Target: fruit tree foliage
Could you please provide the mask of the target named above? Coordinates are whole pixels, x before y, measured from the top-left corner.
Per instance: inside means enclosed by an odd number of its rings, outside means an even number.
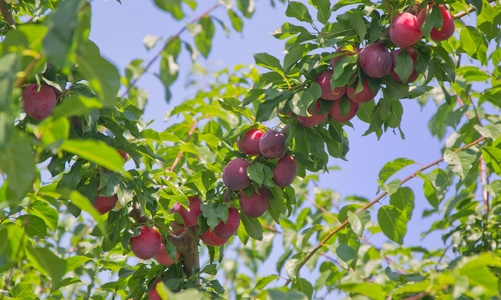
[[[101,55],[99,47],[90,38],[93,2],[82,0],[0,0],[0,292],[3,299],[311,299],[500,299],[501,162],[501,87],[500,6],[494,0],[378,1],[356,0],[269,1],[271,7],[289,19],[271,34],[284,43],[284,53],[279,58],[264,52],[254,54],[255,65],[238,66],[213,73],[208,86],[198,89],[193,97],[168,110],[166,130],[156,131],[143,113],[149,94],[135,84],[146,72],[153,72],[164,87],[167,103],[177,91],[170,88],[178,78],[180,53],[189,53],[194,66],[201,56],[209,59],[215,31],[240,32],[244,26],[253,24],[254,0],[216,0],[208,10],[199,13],[200,0],[153,0],[155,5],[178,24],[179,32],[166,28],[167,39],[145,38],[148,49],[161,42],[161,51],[148,59],[135,59],[122,71]],[[443,142],[442,156],[433,162],[420,162],[402,156],[384,164],[378,176],[379,192],[375,199],[337,195],[334,188],[313,188],[333,160],[346,158],[350,144],[345,129],[355,117],[367,125],[355,131],[360,135],[401,134],[404,101],[417,101],[424,106],[432,97],[438,104],[426,130]],[[437,217],[431,228],[422,228],[423,235],[440,233],[445,246],[408,247],[403,244],[416,201],[427,201],[427,208],[419,214]],[[380,233],[385,237],[381,246],[371,243],[370,236]],[[270,251],[278,245],[281,257],[270,263]],[[274,273],[262,275],[263,264],[271,265]],[[410,180],[422,183],[420,190],[407,186]],[[239,260],[224,257],[232,251]],[[214,16],[223,11],[225,19]],[[410,47],[403,51],[396,44]]]

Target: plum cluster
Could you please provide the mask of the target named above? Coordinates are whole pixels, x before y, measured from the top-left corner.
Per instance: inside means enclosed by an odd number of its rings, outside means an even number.
[[[373,100],[379,90],[370,87],[369,78],[381,78],[389,74],[397,83],[406,84],[414,82],[419,76],[415,69],[418,53],[412,45],[418,42],[423,36],[422,28],[434,4],[429,4],[427,8],[420,10],[417,16],[407,12],[401,13],[395,17],[389,30],[390,39],[395,46],[400,47],[389,52],[384,41],[370,44],[361,49],[354,46],[346,46],[337,48],[331,62],[331,69],[321,71],[313,80],[320,85],[321,91],[321,96],[316,102],[313,110],[308,109],[310,116],[296,116],[298,123],[305,127],[313,127],[322,123],[330,115],[336,122],[347,122],[357,114],[360,104]],[[357,64],[366,76],[360,77],[354,74],[347,85],[333,88],[331,83],[334,68],[341,58],[346,55],[357,55]],[[455,28],[453,16],[443,5],[438,5],[443,21],[440,28],[431,28],[430,37],[433,41],[445,41],[453,35]],[[406,50],[413,62],[413,69],[407,78],[400,78],[395,69],[398,54],[404,49]],[[320,110],[321,104],[320,99],[334,101],[328,113],[316,113]],[[343,116],[341,112],[340,103],[345,95],[349,100],[349,111]]]
[[[244,154],[252,156],[259,155],[269,160],[273,160],[278,159],[277,165],[273,170],[273,180],[275,184],[281,188],[289,186],[294,180],[297,175],[297,166],[293,156],[286,155],[286,135],[282,132],[275,130],[269,130],[265,132],[260,129],[252,129],[245,132],[242,137],[237,137],[237,148]],[[245,215],[252,217],[258,217],[264,214],[268,208],[269,200],[269,192],[266,188],[261,186],[254,190],[251,196],[247,197],[243,190],[253,184],[247,174],[247,168],[251,165],[246,159],[240,158],[235,158],[228,163],[223,171],[223,183],[229,189],[235,191],[240,191],[239,203],[242,211]]]

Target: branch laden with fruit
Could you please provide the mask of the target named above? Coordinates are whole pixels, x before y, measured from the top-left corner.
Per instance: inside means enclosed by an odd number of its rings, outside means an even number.
[[[498,22],[501,12],[491,1],[469,3],[462,1],[385,1],[381,3],[317,0],[307,3],[288,1],[285,15],[310,27],[285,23],[271,35],[286,42],[283,60],[262,52],[253,56],[262,73],[252,66],[214,72],[209,89],[200,88],[194,96],[167,113],[168,128],[156,132],[143,118],[147,96],[137,83],[160,58],[159,78],[165,86],[167,102],[172,97],[170,87],[177,80],[182,45],[207,58],[211,50],[217,9],[224,8],[235,31],[242,31],[242,17],[252,17],[253,1],[237,1],[238,12],[226,0],[214,4],[167,40],[150,62],[131,61],[121,78],[117,69],[101,55],[98,47],[89,38],[92,3],[85,1],[0,2],[2,15],[0,53],[0,139],[2,172],[0,234],[7,241],[0,254],[3,289],[13,298],[22,296],[18,289],[30,287],[22,280],[40,275],[40,284],[49,286],[33,297],[98,297],[111,292],[125,299],[180,297],[230,296],[214,276],[224,258],[225,248],[237,235],[241,243],[232,243],[254,275],[254,283],[225,265],[225,278],[238,286],[234,298],[312,298],[324,289],[366,299],[416,299],[448,295],[492,297],[496,294],[501,260],[497,252],[501,185],[488,179],[500,174],[500,115],[486,113],[480,106],[486,103],[498,109],[501,52],[489,50],[490,40],[501,37]],[[303,205],[317,172],[328,170],[329,158],[345,159],[349,149],[348,137],[343,128],[355,117],[369,125],[364,135],[375,133],[378,139],[389,129],[401,131],[404,99],[418,98],[425,103],[437,84],[445,100],[430,122],[430,131],[442,140],[449,125],[456,134],[447,140],[444,157],[403,179],[387,182],[396,172],[416,162],[402,157],[386,164],[378,177],[383,193],[372,202],[360,197],[347,197],[338,209],[333,204],[332,189],[322,189],[313,201],[318,212]],[[436,252],[402,246],[414,206],[414,190],[402,185],[414,177],[424,179],[424,196],[436,214],[443,207],[445,218],[430,230],[446,229],[451,246]],[[284,253],[277,263],[277,274],[286,269],[285,287],[265,289],[268,284],[282,277],[273,274],[260,279],[255,270],[258,260],[265,262],[280,225]],[[154,1],[157,6],[179,20],[186,17],[182,2]],[[381,231],[395,247],[375,247],[364,236]],[[304,265],[321,274],[315,283],[300,276]],[[116,273],[118,280],[98,285],[100,272]],[[478,29],[460,19],[475,10]],[[489,80],[492,85],[477,93],[472,82]],[[463,56],[469,59],[491,71],[459,64]],[[448,187],[456,186],[456,197],[442,204]],[[85,275],[92,279],[85,287],[71,278]],[[379,202],[376,224],[367,209]],[[450,266],[441,261],[452,247],[454,251]],[[407,263],[416,252],[425,257],[421,262]],[[482,206],[475,199],[477,184],[482,190]],[[59,253],[62,242],[71,244],[70,251]],[[445,161],[445,165],[425,175],[424,171]],[[197,1],[182,1],[194,11]],[[327,258],[319,267],[319,252]],[[69,242],[65,233],[70,229],[74,233]],[[126,255],[140,260],[132,265]],[[478,274],[490,279],[479,283]],[[467,113],[470,107],[474,110],[475,119]],[[189,28],[191,38],[181,36]],[[390,204],[380,203],[388,195]]]

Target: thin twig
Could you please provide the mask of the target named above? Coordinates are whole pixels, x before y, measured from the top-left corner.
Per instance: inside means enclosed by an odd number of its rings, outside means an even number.
[[[213,6],[206,11],[202,14],[195,18],[178,31],[174,36],[170,37],[162,49],[150,60],[146,66],[139,75],[138,77],[134,78],[128,86],[126,90],[122,93],[121,97],[125,97],[131,89],[137,82],[148,70],[153,64],[162,54],[175,40],[179,38],[182,33],[187,29],[189,24],[193,24],[199,20],[203,17],[207,15],[212,11],[223,4],[219,2]]]
[[[38,53],[30,63],[25,70],[21,73],[23,75],[17,79],[14,84],[15,87],[20,87],[23,83],[24,81],[34,68],[37,62],[42,58],[42,54],[40,53]]]
[[[475,7],[471,7],[466,10],[466,11],[458,13],[454,15],[453,16],[454,19],[459,19],[464,16],[476,10],[476,8]],[[493,2],[497,0],[487,0],[488,3],[492,3]]]
[[[296,273],[299,278],[299,273],[301,269],[306,263],[308,261],[325,245],[327,241],[342,229],[347,226],[350,220],[346,220],[340,225],[336,228],[328,233],[316,247],[298,264]],[[416,177],[419,173],[443,161],[444,159],[443,157],[427,165],[422,167],[418,170],[403,180],[401,182],[399,186],[401,186],[405,183],[411,179]],[[379,201],[389,193],[385,192],[356,212],[358,214],[366,210]],[[457,152],[470,147],[476,145],[486,139],[483,137],[458,149],[453,152]],[[286,286],[291,282],[290,278],[285,285]]]
[[[183,154],[183,152],[184,151],[180,150],[169,170],[170,172],[174,172],[173,171],[179,162]],[[198,124],[198,120],[196,120],[192,125],[192,126],[185,141],[186,144],[190,139],[193,134],[197,124]],[[169,175],[166,179],[166,181],[168,181],[173,177]]]

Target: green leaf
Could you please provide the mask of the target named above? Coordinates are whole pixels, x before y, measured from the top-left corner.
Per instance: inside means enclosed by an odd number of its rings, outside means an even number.
[[[19,200],[23,198],[30,189],[35,178],[35,159],[30,139],[21,135],[19,131],[13,130],[10,137],[10,141],[5,146],[0,148],[0,168],[7,176],[7,188],[10,194],[16,198],[11,200]]]
[[[20,282],[15,284],[13,289],[10,292],[12,297],[19,299],[35,299],[37,298],[33,290],[33,286],[34,284],[30,282]]]
[[[35,201],[31,206],[30,213],[42,219],[49,228],[54,232],[55,232],[57,228],[58,218],[58,214],[57,210],[45,202],[41,201]]]
[[[247,232],[250,237],[256,240],[260,240],[260,242],[263,238],[262,226],[259,221],[258,218],[255,218],[249,217],[242,213],[241,216],[241,220]]]
[[[466,26],[461,30],[460,35],[460,40],[461,48],[473,58],[478,59],[484,66],[487,62],[487,58],[486,53],[488,44],[485,38],[485,36],[480,33],[477,28],[470,26]]]
[[[70,272],[76,269],[77,268],[82,266],[89,261],[91,261],[94,259],[84,256],[76,255],[78,256],[73,256],[68,258],[66,261],[66,273]]]
[[[0,227],[0,240],[3,241],[0,245],[0,271],[4,272],[8,270],[21,259],[24,257],[19,255],[19,254],[24,252],[21,247],[24,247],[26,240],[23,228],[14,224],[10,223]]]
[[[291,288],[300,292],[306,296],[309,298],[307,299],[312,299],[314,289],[311,283],[305,279],[303,278],[295,278],[292,282]]]
[[[389,182],[390,183],[384,184],[382,185],[382,189],[390,195],[391,195],[396,192],[399,188],[401,184],[401,180],[399,179],[395,179]]]
[[[368,297],[373,300],[385,300],[385,293],[379,284],[374,283],[362,282],[358,282],[356,283],[343,283],[337,286],[339,289],[348,293],[360,294]]]
[[[329,0],[312,0],[311,3],[317,10],[317,20],[323,24],[326,25],[331,17],[330,2]]]
[[[284,60],[284,68],[285,70],[289,70],[295,66],[303,57],[313,50],[318,48],[317,44],[308,43],[304,43],[304,44],[297,45],[292,47],[288,49],[288,53],[285,55]]]
[[[451,170],[459,176],[459,177],[464,178],[468,173],[477,159],[477,153],[470,149],[466,149],[456,152],[449,150],[451,149],[446,149],[444,156],[444,161],[450,165]]]
[[[405,214],[395,207],[391,205],[387,205],[381,207],[378,211],[378,222],[384,234],[391,240],[399,244],[403,244],[403,239],[406,233],[407,227],[407,220]]]
[[[162,59],[160,63],[160,74],[156,76],[161,80],[165,88],[165,97],[166,101],[169,101],[171,97],[170,86],[175,82],[178,77],[179,70],[179,66],[176,61],[179,54],[181,50],[181,40],[177,37],[171,37],[169,40],[170,44],[162,53]]]
[[[414,207],[415,196],[414,195],[413,190],[408,187],[401,187],[394,193],[390,197],[390,204],[394,207],[398,208],[405,216],[406,222],[408,222],[411,218]]]
[[[361,12],[357,10],[350,10],[348,14],[349,18],[350,24],[355,30],[356,31],[359,38],[359,41],[364,41],[367,30],[366,24]],[[405,52],[407,51],[402,51]]]
[[[289,17],[295,18],[300,21],[311,23],[313,23],[312,17],[311,16],[308,11],[307,7],[303,4],[299,2],[295,2],[291,1],[291,3],[290,1],[286,10],[286,16]]]
[[[13,53],[9,53],[7,54],[3,54],[0,58],[0,110],[8,110],[10,106],[12,89],[13,84],[16,79],[17,61],[17,56]],[[2,137],[1,133],[0,137]],[[1,145],[1,139],[0,142]]]
[[[258,289],[262,289],[264,288],[270,283],[275,280],[280,278],[280,276],[276,275],[271,275],[264,277],[260,279],[259,279],[254,288],[254,290]]]
[[[355,250],[350,246],[346,244],[336,244],[328,245],[328,248],[334,253],[344,262],[349,265],[351,265],[357,258],[357,254]]]
[[[44,220],[38,216],[34,215],[26,214],[28,215],[23,215],[18,218],[18,222],[19,220],[23,226],[24,224],[25,232],[29,235],[27,236],[33,237],[37,236],[41,238],[45,238],[47,234],[47,226]]]
[[[295,291],[283,291],[278,289],[274,289],[272,290],[268,290],[268,295],[270,298],[270,300],[303,300],[308,298],[304,295]]]
[[[89,199],[84,196],[77,191],[73,191],[69,192],[65,190],[61,191],[67,199],[71,199],[71,203],[73,204],[83,211],[89,213],[96,222],[99,228],[104,235],[107,231],[104,222],[104,218],[93,206]]]
[[[364,227],[360,219],[357,215],[350,211],[348,211],[347,214],[351,229],[359,236],[362,236]]]
[[[171,14],[175,19],[180,20],[184,17],[184,14],[181,7],[181,0],[154,0],[156,6],[165,11]]]
[[[49,145],[56,142],[61,142],[69,136],[70,126],[69,122],[67,118],[60,118],[53,121],[52,118],[47,118],[36,128],[35,133],[44,144]]]
[[[501,124],[494,124],[494,125],[483,127],[482,127],[478,125],[474,125],[474,127],[479,133],[487,138],[489,138],[495,140],[500,136],[501,136]]]
[[[427,199],[430,204],[436,209],[437,209],[444,196],[447,189],[448,179],[447,175],[444,170],[437,169],[428,174],[418,174],[418,176],[424,180],[423,187],[424,192]]]
[[[314,224],[313,226],[302,231],[297,237],[297,248],[301,251],[307,246],[309,238],[315,233],[324,228],[319,224]]]
[[[76,55],[78,67],[77,66],[78,71],[82,74],[89,83],[94,92],[96,92],[99,100],[106,106],[111,106],[115,104],[118,91],[120,87],[120,76],[116,67],[107,60],[103,58],[100,54],[99,48],[91,41],[87,41],[86,43],[81,45],[77,51]]]
[[[485,161],[488,165],[497,175],[501,175],[501,149],[496,147],[488,146],[482,148],[482,153]]]
[[[74,32],[79,23],[78,20],[78,11],[83,1],[79,0],[75,0],[73,1],[61,1],[54,12],[50,15],[49,30],[43,40],[43,45],[44,53],[49,59],[49,60],[58,65],[64,66],[67,62],[67,58],[72,48]]]
[[[411,57],[408,52],[409,51],[399,51],[399,52],[396,58],[395,65],[394,69],[397,74],[404,84],[407,83],[409,77],[413,71],[414,69],[414,63]]]
[[[412,160],[405,158],[398,158],[394,160],[385,164],[379,173],[379,180],[383,182],[386,182],[390,177],[403,168],[410,165],[414,164],[416,163]]]
[[[197,30],[197,31],[194,37],[197,47],[203,56],[207,58],[211,50],[212,44],[212,39],[214,35],[214,26],[210,16],[206,15],[201,18],[198,24],[202,27]]]
[[[232,25],[235,30],[239,32],[242,32],[243,25],[243,21],[242,20],[233,10],[230,9],[227,11]]]
[[[219,102],[224,109],[228,111],[233,113],[238,116],[241,115],[247,118],[250,122],[254,123],[255,119],[251,110],[247,107],[242,105],[242,102],[236,98],[232,97],[224,97],[226,98],[221,98],[220,97]]]
[[[250,18],[253,15],[255,7],[254,0],[238,0],[237,3],[238,3],[238,7],[239,9],[246,18]]]
[[[55,284],[59,283],[66,272],[66,261],[57,256],[48,248],[44,248],[34,247],[28,244],[26,248],[27,252],[26,253],[28,257],[29,261],[36,269],[45,274],[48,275]]]
[[[53,112],[52,117],[54,119],[65,117],[74,116],[82,116],[88,114],[93,111],[97,109],[103,108],[103,104],[95,98],[87,98],[81,95],[77,95],[70,97],[66,97],[63,102],[56,106]]]
[[[256,65],[272,70],[279,73],[280,74],[284,74],[284,71],[278,59],[271,55],[266,53],[258,53],[253,55]]]
[[[65,140],[61,146],[62,150],[78,155],[80,157],[104,167],[112,171],[119,172],[123,172],[123,168],[124,160],[115,148],[108,146],[105,142],[101,141],[93,140]]]

